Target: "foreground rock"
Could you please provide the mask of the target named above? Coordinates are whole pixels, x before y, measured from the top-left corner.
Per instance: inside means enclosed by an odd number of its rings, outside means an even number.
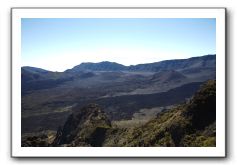
[[[91,104],[81,109],[75,114],[71,114],[68,118],[63,128],[59,128],[55,139],[52,145],[55,146],[61,146],[59,145],[68,146],[101,146],[104,140],[106,131],[111,128],[111,124],[105,113],[101,110],[99,106],[95,104]]]

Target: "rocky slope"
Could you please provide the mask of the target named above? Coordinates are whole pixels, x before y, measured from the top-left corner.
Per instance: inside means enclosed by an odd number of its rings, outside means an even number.
[[[142,126],[131,128],[125,128],[111,127],[111,124],[105,114],[98,105],[91,104],[81,109],[75,114],[70,115],[63,127],[59,129],[52,146],[168,146],[166,147],[175,146],[215,146],[215,140],[216,100],[216,83],[213,79],[204,84],[201,88],[188,103],[180,105],[171,110],[160,113],[153,119],[144,125]]]
[[[117,134],[119,136],[114,136],[108,135],[104,143],[105,146],[168,146],[193,146],[197,147],[202,146],[215,146],[215,138],[216,102],[216,94],[215,81],[208,81],[194,96],[187,104],[180,105],[173,109],[165,112],[159,113],[156,118],[150,121],[143,126],[124,131]]]

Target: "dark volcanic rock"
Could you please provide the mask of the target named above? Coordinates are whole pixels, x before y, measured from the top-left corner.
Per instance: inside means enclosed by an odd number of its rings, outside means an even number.
[[[98,105],[94,104],[89,104],[89,105],[79,110],[75,113],[70,115],[67,120],[63,127],[64,128],[59,128],[55,139],[52,145],[55,146],[61,146],[59,145],[68,146],[101,146],[104,140],[104,136],[107,130],[107,129],[111,128],[111,123],[104,112],[102,111]]]

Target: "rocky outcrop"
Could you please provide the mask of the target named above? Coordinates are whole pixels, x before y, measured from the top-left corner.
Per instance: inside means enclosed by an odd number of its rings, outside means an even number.
[[[104,137],[107,130],[107,129],[111,128],[111,123],[104,112],[101,109],[98,105],[94,104],[89,104],[89,105],[79,110],[73,114],[70,115],[67,120],[62,129],[61,127],[60,127],[57,132],[56,138],[52,144],[54,146],[61,146],[59,145],[68,146],[102,146],[103,140],[104,142]]]
[[[192,127],[197,130],[202,129],[216,121],[216,81],[212,80],[210,80],[204,85],[202,87],[194,96],[192,100],[191,99],[188,105],[187,103],[187,105],[183,114],[184,114],[186,118],[190,119],[191,124],[192,122]]]

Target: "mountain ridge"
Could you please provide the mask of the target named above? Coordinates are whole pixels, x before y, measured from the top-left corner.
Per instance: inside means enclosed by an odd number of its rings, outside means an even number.
[[[158,62],[148,63],[144,63],[133,65],[126,66],[122,64],[120,64],[116,62],[104,61],[95,63],[91,62],[84,62],[78,65],[77,65],[70,69],[66,69],[66,70],[62,72],[69,72],[90,71],[154,71],[156,72],[162,70],[174,69],[184,69],[188,63],[188,62],[192,62],[198,65],[194,67],[198,67],[210,65],[211,68],[215,64],[216,54],[210,54],[206,55],[188,58],[184,59],[180,59],[164,60]],[[24,66],[21,69],[34,70],[32,71],[39,70],[46,72],[54,72],[36,67]],[[177,68],[177,65],[181,65],[180,64],[184,65],[180,68],[180,67]],[[200,63],[200,59],[202,63],[197,64],[198,60]],[[206,64],[206,61],[210,62]]]
[[[212,64],[211,65],[215,64],[215,62],[211,62],[216,59],[216,55],[203,55],[205,56],[193,57],[185,59],[181,59],[165,60],[157,62],[140,64],[135,65],[131,65],[127,66],[114,62],[105,61],[97,63],[90,63],[92,62],[86,63],[82,63],[76,66],[71,69],[65,70],[68,72],[73,71],[73,72],[85,70],[86,69],[90,71],[119,71],[117,70],[124,71],[154,71],[156,72],[161,70],[176,69],[184,69],[188,63],[192,62],[196,64],[195,68],[196,67],[200,67]],[[197,62],[201,60],[204,60],[198,66]],[[212,61],[207,64],[206,63],[205,65],[206,61]],[[176,66],[183,65],[182,68]]]

